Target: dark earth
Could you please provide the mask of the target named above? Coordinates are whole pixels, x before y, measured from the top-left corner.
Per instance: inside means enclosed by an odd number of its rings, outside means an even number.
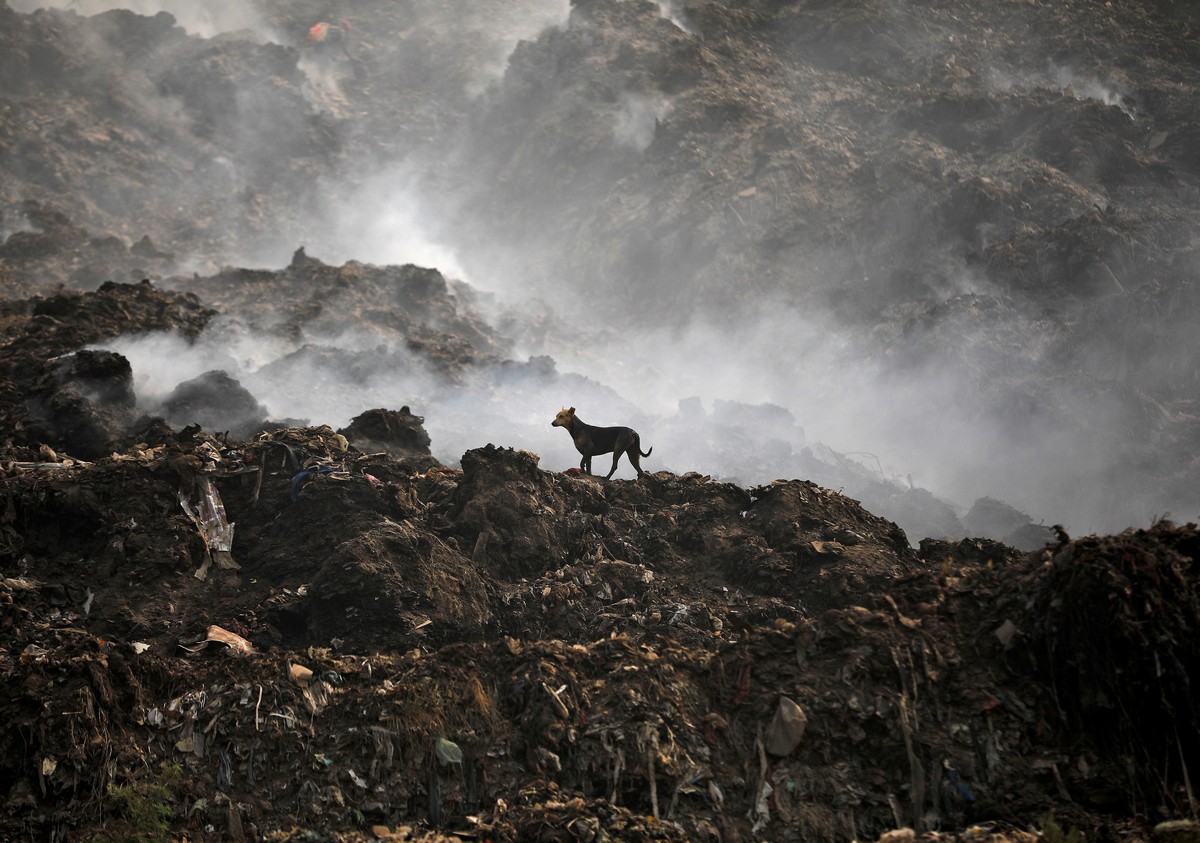
[[[1200,479],[1200,254],[1200,8],[1183,1],[1018,0],[671,3],[574,0],[546,30],[519,25],[555,3],[258,0],[244,29],[197,35],[173,16],[74,5],[38,11],[0,0],[0,839],[18,841],[848,841],[853,840],[1196,841],[1200,766],[1200,536],[1194,523]],[[964,508],[802,438],[797,418],[778,405],[685,401],[657,429],[695,444],[686,454],[657,445],[640,480],[583,476],[544,396],[642,423],[650,416],[605,383],[559,366],[621,336],[709,317],[752,318],[766,300],[863,333],[863,355],[907,372],[946,371],[972,409],[966,420],[998,431],[981,472],[1029,446],[1030,463],[1062,457],[1039,491],[1117,527],[1078,535],[989,495]],[[443,268],[336,259],[337,219],[397,160],[413,168],[431,232],[462,235],[461,270],[520,276],[525,299],[482,291]],[[125,344],[156,335],[225,355],[152,393],[143,378],[172,370],[169,351],[140,372]],[[264,395],[328,395],[330,418],[290,418]],[[524,405],[530,422],[495,436],[506,401]],[[346,19],[343,41],[313,43],[311,25]],[[896,426],[920,437],[916,407],[895,406]],[[587,298],[591,329],[573,330],[578,298]],[[440,430],[469,446],[441,459]],[[262,346],[280,350],[258,366],[241,359]]]

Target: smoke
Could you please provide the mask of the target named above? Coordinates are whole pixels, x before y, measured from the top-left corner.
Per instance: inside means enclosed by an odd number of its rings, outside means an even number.
[[[142,15],[151,16],[164,11],[173,15],[180,26],[193,35],[209,38],[225,33],[234,32],[252,33],[262,41],[273,40],[276,36],[255,3],[248,3],[241,0],[207,0],[203,3],[182,0],[9,0],[9,4],[14,10],[27,13],[43,8],[71,10],[89,16],[118,9],[129,10]]]
[[[177,335],[126,336],[106,344],[130,360],[140,407],[153,414],[177,385],[216,368],[230,373],[266,407],[274,420],[343,427],[365,409],[406,405],[426,418],[435,457],[453,466],[465,451],[489,442],[536,451],[547,470],[563,470],[579,462],[569,438],[548,425],[558,408],[570,404],[588,423],[633,425],[655,453],[643,463],[648,470],[696,471],[748,486],[790,476],[816,480],[866,498],[874,485],[889,484],[898,492],[918,485],[957,502],[960,517],[970,502],[987,495],[1016,503],[1038,521],[1090,526],[1098,518],[1142,524],[1154,514],[1148,501],[1122,501],[1098,476],[1115,482],[1113,454],[1122,447],[1113,437],[1122,408],[1100,394],[1060,396],[1073,403],[1089,403],[1090,425],[1084,430],[1037,395],[1007,415],[999,405],[968,408],[979,398],[973,371],[935,358],[908,365],[863,355],[861,339],[819,316],[798,314],[784,306],[766,307],[737,325],[696,320],[678,329],[621,337],[593,337],[597,344],[573,351],[566,346],[554,365],[543,359],[474,369],[455,382],[429,367],[428,359],[409,350],[401,339],[340,324],[336,298],[326,308],[336,316],[290,337],[261,321],[251,326],[238,314],[221,317],[193,345]],[[846,455],[855,455],[863,470],[848,472]],[[632,468],[623,460],[616,477],[632,477]],[[607,474],[607,458],[600,458],[595,469]],[[170,419],[181,426],[194,420]]]
[[[471,98],[483,93],[490,84],[502,76],[514,47],[523,40],[534,38],[545,29],[562,25],[567,21],[570,11],[570,0],[524,0],[520,2],[501,6],[483,19],[483,25],[478,35],[479,42],[478,63],[467,80],[466,92]],[[463,19],[452,10],[446,10],[445,26],[463,26]]]
[[[1001,93],[1006,93],[1044,88],[1061,92],[1080,100],[1089,100],[1120,109],[1131,120],[1137,120],[1138,116],[1133,105],[1118,85],[1101,81],[1093,76],[1079,72],[1072,68],[1051,62],[1044,73],[1035,73],[1018,76],[1012,72],[991,66],[986,70],[987,84],[990,90]]]
[[[434,455],[447,465],[456,465],[464,451],[489,443],[532,450],[542,455],[544,467],[559,471],[579,461],[569,438],[549,426],[565,395],[598,409],[620,413],[622,424],[647,420],[610,389],[587,379],[557,372],[544,360],[473,372],[456,382],[431,369],[427,359],[410,351],[403,342],[348,328],[339,333],[306,332],[302,338],[289,341],[259,326],[253,333],[235,318],[223,318],[209,327],[194,344],[175,334],[126,335],[103,344],[130,360],[140,411],[163,415],[165,403],[178,385],[213,370],[225,371],[253,394],[273,419],[291,424],[326,424],[340,429],[365,410],[406,406],[427,417]],[[169,418],[180,427],[196,420],[191,418]]]
[[[699,35],[699,32],[688,19],[681,3],[676,0],[655,0],[655,4],[659,9],[661,15],[682,31],[691,35]]]
[[[1017,502],[1038,520],[1091,523],[1093,508],[1068,492],[1082,475],[1094,474],[1115,442],[1089,440],[1067,422],[1054,416],[1028,420],[1020,433],[996,407],[972,407],[979,399],[977,371],[937,357],[909,364],[870,354],[872,345],[842,326],[829,314],[802,313],[776,301],[731,323],[697,319],[676,330],[649,331],[616,339],[582,359],[566,354],[560,362],[565,370],[576,368],[609,385],[657,421],[642,441],[658,445],[655,455],[676,470],[694,470],[745,483],[763,483],[779,477],[810,477],[812,464],[799,453],[807,445],[824,445],[842,454],[863,454],[878,479],[905,489],[915,484],[966,506],[986,494]],[[1045,474],[1047,462],[1074,467],[1056,479]],[[1100,414],[1112,410],[1098,403],[1093,418],[1099,430],[1111,429]],[[1040,351],[1026,347],[1027,364],[1036,366]],[[578,408],[581,416],[603,414],[604,408]],[[767,420],[759,408],[770,406],[780,410]],[[704,416],[720,408],[724,420]],[[1028,323],[1012,327],[1031,335]]]
[[[774,279],[782,290],[821,290],[866,300],[874,326],[815,296],[774,296],[753,277],[762,243],[740,232],[754,228],[784,241],[806,208],[836,214],[829,203],[789,204],[779,185],[812,164],[784,152],[797,146],[836,169],[860,154],[849,131],[844,145],[802,122],[762,132],[744,160],[736,148],[702,159],[704,103],[691,103],[676,162],[646,164],[662,125],[683,111],[635,61],[629,75],[581,85],[597,97],[554,110],[572,80],[564,70],[548,71],[541,90],[524,77],[496,87],[516,49],[537,70],[558,57],[519,44],[568,19],[568,2],[505,3],[471,15],[459,4],[413,4],[408,28],[385,34],[396,50],[361,50],[362,78],[345,58],[300,57],[303,107],[293,107],[291,78],[269,91],[244,84],[212,110],[219,118],[200,135],[212,139],[199,187],[170,185],[169,192],[211,200],[204,213],[228,212],[233,228],[257,217],[253,186],[274,180],[295,186],[294,217],[264,221],[263,246],[228,258],[253,265],[281,266],[300,241],[329,264],[425,265],[495,296],[495,306],[479,301],[519,350],[507,363],[481,366],[453,381],[408,347],[404,336],[354,326],[348,303],[333,298],[303,331],[233,312],[214,322],[194,344],[172,335],[121,338],[108,345],[130,359],[142,408],[153,413],[178,384],[214,369],[228,371],[276,418],[342,427],[366,409],[407,405],[426,418],[436,457],[449,464],[485,442],[532,449],[552,471],[579,463],[569,438],[548,423],[567,404],[589,423],[633,425],[653,452],[647,470],[695,471],[746,484],[803,476],[865,493],[871,484],[928,488],[963,510],[978,496],[1000,497],[1040,519],[1078,529],[1108,529],[1146,522],[1163,498],[1121,495],[1121,473],[1137,456],[1117,432],[1130,428],[1130,406],[1096,380],[1038,381],[1061,351],[1041,312],[1007,299],[954,248],[925,237],[927,195],[891,184],[880,201],[893,221],[847,236],[867,245],[831,244],[827,256],[781,247]],[[469,158],[513,140],[469,105],[524,95],[550,116],[602,132],[592,161],[567,160],[571,150],[530,143],[491,171]],[[165,9],[198,36],[249,28],[269,32],[253,5],[165,2],[133,4],[146,14]],[[619,193],[604,211],[644,221],[645,253],[630,241],[589,239],[592,217],[571,206],[567,187],[597,202],[618,178],[641,189]],[[541,232],[496,243],[474,221],[485,216],[562,219],[572,241],[559,250],[537,248]],[[1118,91],[1051,65],[1038,84],[1125,108]],[[160,100],[161,122],[175,131],[207,101],[186,86],[188,69],[177,92],[141,91]],[[382,115],[363,113],[354,87],[381,83],[401,85],[411,110]],[[967,250],[982,253],[1012,235],[1008,220],[965,221]],[[922,292],[897,305],[873,281],[841,282],[892,267]],[[746,284],[740,309],[711,313],[690,300],[706,284],[731,292]],[[930,142],[922,166],[986,173]],[[335,167],[296,175],[272,161],[324,161],[352,149]],[[534,302],[530,276],[551,280],[557,312]],[[652,286],[670,321],[647,320],[639,292]],[[318,135],[330,144],[304,158],[282,144]],[[520,180],[540,167],[579,181],[526,185]],[[709,182],[689,193],[677,187],[692,169],[711,167]],[[438,122],[453,120],[456,108],[469,115],[457,145]],[[593,32],[563,39],[585,61]],[[476,197],[501,198],[478,214],[461,212]],[[81,0],[69,6],[89,14],[117,5]],[[1017,76],[995,71],[990,85],[1017,88]],[[612,304],[617,290],[630,290],[626,314]],[[604,278],[610,266],[628,268],[627,278]],[[433,98],[455,87],[449,105]],[[298,120],[307,108],[321,120]],[[440,54],[425,42],[451,45]]]
[[[1050,72],[1058,88],[1069,93],[1079,99],[1096,101],[1108,106],[1119,108],[1132,120],[1138,119],[1136,113],[1123,94],[1110,85],[1106,85],[1097,79],[1078,75],[1070,67],[1058,66],[1051,63]]]
[[[29,219],[25,213],[18,211],[5,214],[0,211],[0,246],[4,245],[12,235],[25,232],[30,233],[36,233],[40,231]]]
[[[621,96],[613,133],[617,143],[629,146],[640,152],[645,150],[653,140],[659,122],[669,114],[671,106],[669,101],[662,93],[647,94],[628,93]]]
[[[358,187],[347,190],[334,183],[322,185],[326,202],[319,210],[320,217],[313,226],[315,253],[322,255],[328,263],[338,264],[353,260],[382,265],[413,264],[437,269],[449,277],[470,282],[479,289],[488,290],[489,278],[473,279],[468,276],[459,262],[454,247],[440,241],[429,223],[430,203],[421,195],[419,165],[415,163],[400,162],[387,166],[382,166]]]

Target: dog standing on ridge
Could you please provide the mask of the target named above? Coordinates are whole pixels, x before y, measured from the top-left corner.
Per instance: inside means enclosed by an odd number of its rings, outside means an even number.
[[[605,479],[610,479],[615,471],[622,453],[627,454],[640,479],[645,473],[640,466],[640,457],[649,457],[653,448],[644,453],[640,452],[640,438],[638,433],[631,428],[622,426],[600,427],[586,424],[575,415],[575,407],[559,411],[552,422],[552,426],[564,427],[571,436],[577,449],[582,455],[580,467],[586,474],[591,475],[591,460],[593,456],[610,453],[614,455],[612,467]]]

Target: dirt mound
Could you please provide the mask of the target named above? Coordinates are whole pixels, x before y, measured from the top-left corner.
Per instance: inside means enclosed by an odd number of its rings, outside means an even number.
[[[28,414],[27,427],[29,436],[36,442],[57,443],[83,459],[95,459],[120,449],[134,422],[135,399],[132,382],[132,370],[127,360],[115,353],[84,350],[57,358],[53,363],[45,386],[36,390],[26,404]]]
[[[246,438],[265,426],[268,412],[240,383],[225,372],[214,370],[179,384],[164,400],[162,407],[166,420],[181,428],[194,424],[208,430],[226,431],[238,439]]]
[[[1052,528],[1034,524],[1029,516],[1002,502],[988,497],[978,499],[963,519],[963,524],[969,536],[1001,536],[1006,544],[1028,552],[1040,550],[1056,537]]]
[[[83,347],[117,337],[131,331],[173,331],[193,339],[215,314],[192,295],[163,292],[147,282],[132,285],[107,282],[91,293],[64,291],[49,296],[8,302],[2,325],[0,374],[7,399],[0,407],[0,416],[7,432],[21,443],[39,442],[90,460],[131,445],[138,417],[129,362],[119,354],[87,350]]]
[[[463,283],[447,279],[440,271],[410,265],[378,267],[353,261],[334,267],[307,255],[302,246],[285,269],[278,271],[227,268],[209,277],[168,279],[164,284],[199,295],[223,312],[247,321],[250,328],[291,336],[319,337],[342,332],[353,326],[380,345],[400,339],[415,351],[424,351],[449,377],[459,373],[462,365],[507,350],[510,340],[498,333],[483,316],[481,296]]]
[[[398,412],[381,408],[370,410],[355,417],[347,428],[338,431],[362,451],[383,451],[396,456],[407,454],[429,454],[430,439],[423,426],[423,418],[412,414],[407,406],[402,406]]]

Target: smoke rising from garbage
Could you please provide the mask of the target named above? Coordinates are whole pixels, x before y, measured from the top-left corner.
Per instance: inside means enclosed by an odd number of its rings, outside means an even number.
[[[844,139],[821,122],[835,95],[814,97],[812,115],[774,107],[770,97],[708,101],[709,91],[663,94],[653,73],[630,58],[627,75],[594,83],[583,59],[559,61],[564,42],[588,59],[614,59],[568,24],[567,2],[514,3],[486,21],[415,6],[411,26],[453,30],[472,49],[454,81],[466,119],[454,131],[421,123],[417,108],[368,124],[349,96],[379,69],[370,51],[314,57],[294,34],[274,33],[254,6],[144,3],[139,12],[170,11],[195,36],[248,28],[299,50],[276,58],[298,77],[275,87],[243,84],[206,112],[207,92],[184,84],[138,95],[162,100],[162,122],[208,153],[195,184],[168,186],[216,215],[231,205],[230,228],[253,216],[256,189],[271,181],[285,183],[296,198],[294,217],[254,221],[262,236],[228,259],[242,265],[283,266],[298,244],[328,264],[425,265],[495,296],[494,311],[551,305],[549,330],[518,320],[508,323],[519,373],[499,387],[489,375],[449,384],[400,341],[327,326],[285,339],[257,324],[247,339],[219,321],[192,347],[167,337],[133,338],[110,344],[131,360],[148,409],[180,382],[213,369],[227,369],[278,417],[342,426],[361,410],[407,404],[426,418],[436,456],[448,463],[487,440],[537,451],[549,470],[575,465],[578,455],[548,420],[565,403],[593,424],[633,424],[656,453],[646,467],[699,472],[748,484],[811,474],[832,450],[861,464],[865,475],[895,489],[927,488],[964,511],[976,497],[993,494],[1039,519],[1089,531],[1146,523],[1163,501],[1113,492],[1132,453],[1121,440],[1130,409],[1091,381],[1045,383],[1032,393],[1006,387],[1011,379],[1049,366],[1060,352],[1039,308],[989,278],[986,260],[1015,236],[1023,203],[1045,199],[1037,213],[1063,225],[1105,202],[1103,190],[1082,177],[1066,191],[1068,160],[1050,174],[1019,172],[1006,160],[977,162],[976,138],[943,133],[919,106],[893,123]],[[907,74],[948,73],[968,88],[1062,90],[1132,114],[1121,94],[1082,71],[1041,63],[1037,74],[974,62],[928,34],[899,29],[914,45]],[[879,201],[853,230],[814,174],[814,161],[830,165],[835,183],[878,183]],[[366,131],[380,135],[330,172],[299,176],[274,160],[318,161],[352,147]],[[740,148],[702,149],[711,114],[727,117],[752,140]],[[442,69],[415,41],[394,58],[416,80]],[[796,230],[830,219],[827,247],[793,246]],[[911,175],[912,170],[968,197],[975,220]],[[1103,344],[1088,353],[1101,381],[1110,374]],[[1002,342],[971,335],[982,323],[1003,332]],[[523,362],[535,354],[556,360],[552,373]],[[180,128],[199,111],[211,120],[202,130]],[[89,14],[119,5],[85,1],[75,7]],[[562,136],[535,143],[547,127],[567,124]],[[659,38],[688,57],[694,45]],[[1179,500],[1178,517],[1190,517],[1195,503]],[[590,157],[568,155],[577,136]],[[413,82],[414,105],[432,90]],[[1118,265],[1106,252],[1096,266]],[[822,55],[827,62],[868,60]]]
[[[639,151],[645,150],[652,141],[659,120],[666,116],[670,109],[669,100],[660,93],[652,95],[630,94],[622,95],[614,129],[614,136],[618,143],[626,144]]]
[[[27,15],[0,3],[0,466],[6,501],[0,527],[0,658],[13,716],[0,838],[135,839],[151,819],[163,838],[330,839],[341,836],[540,839],[552,828],[615,839],[833,841],[968,836],[1027,842],[1065,815],[1071,836],[1156,838],[1194,807],[1187,757],[1200,757],[1198,527],[1164,523],[1103,537],[1078,535],[1196,514],[1200,475],[1200,72],[1189,37],[1200,18],[1186,3],[685,2],[681,0],[247,0],[186,24],[75,1]],[[639,441],[641,468],[588,445]],[[565,407],[600,432],[551,426]]]

